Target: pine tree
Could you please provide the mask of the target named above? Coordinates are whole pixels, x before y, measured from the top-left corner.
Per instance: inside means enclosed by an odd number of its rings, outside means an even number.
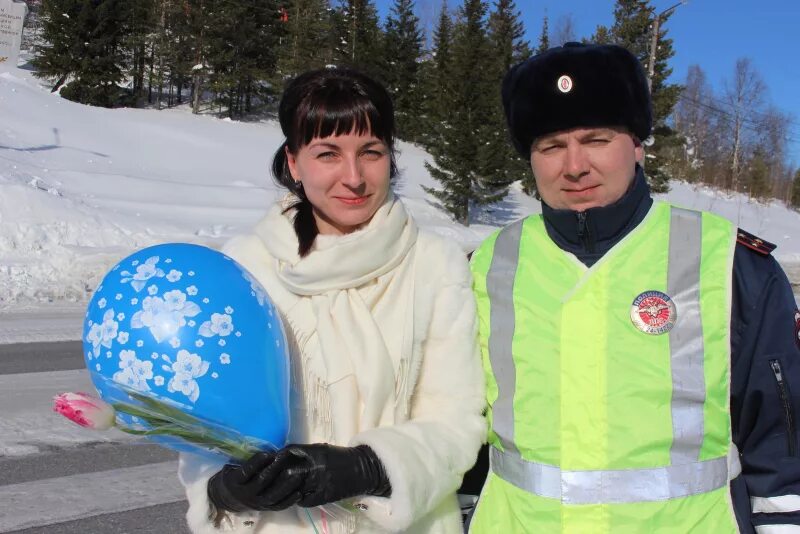
[[[209,83],[217,95],[216,101],[220,109],[227,108],[228,117],[241,116],[250,110],[253,98],[263,96],[260,81],[270,77],[276,66],[278,39],[283,36],[277,3],[273,0],[260,0],[257,10],[251,5],[218,0],[209,3],[208,17],[216,22],[207,29],[205,40],[208,44],[206,60],[210,68]]]
[[[419,28],[419,19],[414,13],[414,0],[396,0],[386,21],[384,42],[385,60],[384,72],[387,85],[392,94],[396,112],[398,133],[401,138],[412,141],[416,140],[421,130],[418,120],[421,108],[421,94],[419,82],[419,63],[422,53],[422,34]]]
[[[78,0],[44,0],[41,8],[40,17],[42,40],[34,47],[35,57],[32,62],[36,70],[36,76],[54,83],[53,90],[59,89],[70,75],[79,70],[81,57],[77,54],[78,42],[78,27],[77,23],[82,1]]]
[[[479,153],[481,144],[485,142],[481,137],[482,129],[491,115],[491,102],[484,96],[497,87],[487,75],[488,43],[485,24],[486,4],[480,0],[466,0],[459,11],[459,19],[454,29],[451,70],[453,91],[448,120],[442,124],[432,153],[435,164],[425,163],[433,178],[442,184],[442,189],[425,188],[441,202],[443,206],[460,223],[468,225],[471,205],[488,203],[499,199],[496,184],[490,182],[481,173],[482,168]]]
[[[769,180],[770,170],[764,152],[761,148],[756,148],[750,161],[748,172],[746,177],[748,194],[751,199],[764,200],[770,195],[771,190]]]
[[[444,142],[439,136],[443,130],[442,125],[447,121],[454,90],[452,71],[452,57],[453,23],[445,0],[442,5],[437,24],[433,34],[433,48],[420,67],[420,75],[421,91],[424,97],[421,103],[422,110],[421,121],[422,129],[418,141],[431,152]]]
[[[550,48],[549,37],[549,24],[548,17],[546,14],[543,18],[543,23],[538,45],[536,51],[537,54],[544,52]]]
[[[794,177],[792,185],[791,197],[790,201],[791,205],[795,208],[800,209],[800,169],[798,169]]]
[[[119,84],[124,77],[125,51],[122,45],[126,26],[128,3],[123,0],[48,0],[42,6],[44,43],[36,48],[36,57],[33,62],[37,70],[37,76],[51,80],[56,80],[54,89],[59,87],[70,77],[74,78],[61,91],[61,96],[82,103],[112,108],[118,101],[120,96]]]
[[[595,44],[613,44],[613,38],[610,31],[606,26],[602,25],[598,25],[595,32],[592,36],[589,41]]]
[[[380,29],[378,16],[376,8],[372,0],[340,0],[340,5],[334,12],[334,22],[338,41],[335,51],[335,57],[338,63],[356,68],[383,82],[385,78],[382,62],[382,33]]]
[[[132,81],[132,91],[130,104],[139,105],[143,104],[145,93],[145,78],[147,62],[147,50],[152,30],[155,26],[155,0],[141,0],[131,3],[128,13],[127,27],[128,29],[124,44],[129,56],[127,64],[128,74]]]
[[[488,119],[481,130],[481,138],[486,141],[480,146],[479,155],[480,172],[483,177],[484,186],[495,190],[495,198],[502,198],[507,192],[508,185],[518,180],[522,180],[524,189],[529,192],[536,188],[528,161],[517,154],[509,139],[500,93],[502,80],[508,70],[514,65],[530,57],[531,51],[528,43],[524,38],[524,29],[514,0],[496,0],[494,11],[489,15],[488,30],[489,56],[494,59],[487,65],[487,73],[489,77],[489,91],[486,96],[490,107]]]
[[[679,144],[678,135],[667,125],[667,120],[676,104],[681,90],[680,85],[668,84],[666,80],[673,73],[667,62],[674,54],[672,40],[666,37],[665,22],[669,19],[668,15],[661,18],[651,92],[653,104],[653,145],[646,150],[646,175],[654,192],[666,192],[669,188],[669,180],[667,154]],[[649,0],[617,0],[614,15],[615,21],[610,33],[615,43],[625,47],[637,56],[646,70],[649,59],[649,51],[654,10],[649,4]]]
[[[286,15],[286,36],[280,44],[280,53],[278,70],[282,77],[293,77],[306,70],[319,68],[334,61],[331,52],[332,44],[330,39],[332,24],[329,5],[327,0],[292,0],[284,7]]]

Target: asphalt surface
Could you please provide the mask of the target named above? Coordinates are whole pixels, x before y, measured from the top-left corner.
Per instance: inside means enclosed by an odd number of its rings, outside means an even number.
[[[0,374],[10,374],[55,371],[81,369],[85,367],[82,351],[82,341],[65,341],[63,342],[43,342],[12,344],[0,344]]]
[[[38,453],[19,456],[0,456],[0,492],[38,481],[65,481],[69,487],[70,477],[93,474],[103,480],[103,472],[112,472],[119,469],[156,464],[166,465],[171,472],[177,460],[177,453],[143,441],[122,443],[105,441],[93,443],[84,442],[70,446],[44,445]],[[187,507],[186,500],[128,510],[97,514],[77,520],[60,521],[56,518],[48,524],[19,530],[2,529],[3,516],[26,515],[26,510],[9,510],[0,503],[0,534],[190,534],[184,518]],[[20,382],[35,380],[40,372],[43,379],[53,372],[85,369],[81,341],[63,342],[0,344],[0,374],[11,380],[18,374]],[[74,490],[82,492],[98,492],[102,497],[103,489],[99,483],[98,487],[81,487]],[[1,416],[13,418],[15,414],[4,411]],[[124,501],[117,507],[125,509]]]
[[[191,534],[185,523],[184,516],[188,506],[186,502],[178,502],[121,512],[101,515],[79,520],[20,530],[7,531],[11,534]]]

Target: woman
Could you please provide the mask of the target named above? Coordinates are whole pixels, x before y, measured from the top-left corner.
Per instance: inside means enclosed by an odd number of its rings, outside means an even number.
[[[280,102],[279,119],[286,140],[273,159],[273,175],[291,193],[271,210],[250,235],[235,237],[224,249],[259,279],[281,312],[291,346],[294,390],[291,445],[275,453],[259,453],[242,466],[208,465],[195,456],[182,455],[180,472],[189,500],[188,522],[194,533],[390,532],[461,533],[460,511],[454,494],[485,436],[483,379],[476,339],[475,307],[465,253],[456,245],[419,230],[389,186],[395,173],[393,108],[386,90],[367,76],[347,69],[323,69],[302,74],[288,85]],[[313,506],[336,502],[340,505],[317,508]]]

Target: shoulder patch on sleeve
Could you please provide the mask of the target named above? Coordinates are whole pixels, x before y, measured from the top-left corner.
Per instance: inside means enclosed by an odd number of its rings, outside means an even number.
[[[796,344],[800,349],[800,310],[795,310],[795,316],[794,314],[795,322],[795,328],[794,335]]]
[[[776,247],[776,245],[760,238],[742,229],[738,229],[737,234],[737,242],[752,250],[766,256],[767,255],[771,254]]]

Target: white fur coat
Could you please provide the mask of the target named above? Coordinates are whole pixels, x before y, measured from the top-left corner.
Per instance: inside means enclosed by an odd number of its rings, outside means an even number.
[[[314,532],[309,518],[319,532],[341,532],[376,533],[395,532],[445,534],[462,532],[460,511],[455,495],[464,473],[471,467],[486,433],[486,423],[482,415],[485,401],[483,376],[476,340],[476,312],[466,255],[456,244],[419,231],[408,256],[409,265],[401,271],[411,293],[412,338],[407,348],[410,352],[396,369],[396,403],[405,409],[396,410],[391,424],[384,423],[337,440],[330,420],[352,414],[352,406],[339,406],[326,391],[329,387],[312,368],[320,350],[311,297],[293,293],[279,279],[273,243],[264,242],[275,230],[275,210],[257,226],[253,234],[234,238],[223,250],[250,271],[264,286],[282,315],[292,351],[293,379],[293,410],[290,443],[328,442],[344,445],[366,444],[374,450],[384,465],[392,487],[391,497],[359,497],[350,503],[349,511],[334,508],[331,515],[317,509],[291,508],[281,512],[230,514],[218,529],[209,520],[210,507],[206,493],[207,479],[221,467],[192,455],[181,454],[180,477],[185,486],[190,506],[187,519],[194,534],[217,534],[224,531],[239,534],[284,534]],[[365,282],[357,291],[370,292],[376,281]],[[392,336],[392,325],[382,325],[386,336]]]

